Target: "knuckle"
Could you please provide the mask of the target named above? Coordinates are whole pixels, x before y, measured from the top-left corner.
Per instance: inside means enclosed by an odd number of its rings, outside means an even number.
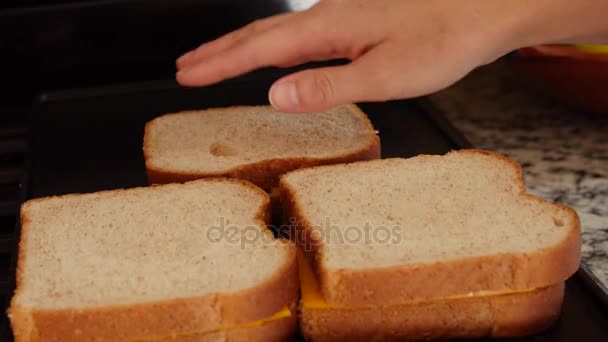
[[[368,96],[374,99],[393,99],[398,98],[402,88],[408,83],[407,80],[401,77],[397,77],[394,72],[390,72],[389,70],[400,70],[398,67],[392,68],[387,67],[387,68],[374,69],[369,72],[367,77],[368,81],[367,85],[371,88],[367,95]]]
[[[249,24],[246,28],[247,33],[255,33],[259,32],[264,24],[263,23],[263,19],[257,19]]]
[[[200,45],[190,52],[188,58],[189,61],[196,60],[201,54],[204,49],[205,44],[201,44],[203,45]]]
[[[327,72],[319,71],[314,75],[312,85],[314,91],[312,92],[317,95],[312,99],[318,103],[330,103],[335,95],[335,88],[331,78]]]

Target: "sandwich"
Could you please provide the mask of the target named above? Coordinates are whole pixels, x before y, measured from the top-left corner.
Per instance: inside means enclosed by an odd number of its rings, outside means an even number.
[[[117,341],[283,341],[295,334],[297,325],[295,308],[299,293],[296,248],[291,242],[275,239],[267,226],[269,214],[269,197],[264,191],[245,181],[219,178],[202,180],[179,184],[43,198],[26,202],[21,209],[21,237],[17,267],[16,290],[8,311],[16,342],[35,341],[87,341],[94,340]]]
[[[313,166],[376,159],[380,158],[380,141],[367,116],[356,105],[347,105],[319,113],[293,114],[279,112],[268,106],[235,107],[182,112],[161,116],[146,124],[143,147],[149,184],[159,184],[181,182],[209,177],[225,177],[245,179],[271,193],[276,189],[280,175],[296,169]]]
[[[309,168],[290,172],[280,178],[281,202],[286,214],[282,233],[297,244],[300,251],[299,266],[302,296],[299,306],[299,324],[304,337],[313,341],[402,340],[519,336],[535,333],[551,325],[559,316],[564,290],[564,281],[578,269],[581,251],[579,218],[574,210],[564,206],[549,203],[526,192],[520,166],[503,156],[481,150],[461,150],[442,156],[420,156],[408,159],[389,159]]]

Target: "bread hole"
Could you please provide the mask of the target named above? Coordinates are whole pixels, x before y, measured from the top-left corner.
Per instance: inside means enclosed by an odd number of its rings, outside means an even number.
[[[563,220],[559,218],[553,217],[553,221],[555,226],[560,227],[564,226],[564,222]]]
[[[220,142],[216,142],[212,144],[211,145],[209,149],[209,150],[212,155],[219,157],[226,157],[235,156],[238,154],[238,150],[234,147],[226,143]]]

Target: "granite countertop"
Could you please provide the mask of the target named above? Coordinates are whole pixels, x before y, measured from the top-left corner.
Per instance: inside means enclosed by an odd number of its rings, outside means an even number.
[[[475,147],[494,151],[507,155],[520,163],[524,171],[524,179],[530,192],[548,200],[573,207],[578,213],[582,223],[583,261],[604,286],[608,288],[608,116],[591,116],[566,107],[526,89],[516,77],[507,62],[503,61],[477,70],[455,85],[430,97],[432,103],[443,112],[456,128],[460,130]]]

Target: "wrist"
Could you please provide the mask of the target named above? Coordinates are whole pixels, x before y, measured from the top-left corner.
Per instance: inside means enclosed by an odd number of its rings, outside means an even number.
[[[605,14],[608,13],[608,0],[580,0],[576,1],[566,0],[539,0],[531,1],[519,0],[511,2],[512,7],[508,9],[509,23],[511,30],[507,35],[512,49],[543,44],[607,43],[608,37],[608,27]]]
[[[488,63],[514,50],[524,47],[543,44],[570,43],[589,44],[600,43],[608,41],[608,26],[604,15],[608,12],[608,0],[586,0],[575,1],[567,0],[511,0],[507,1],[497,0],[472,0],[479,17],[479,22],[476,28],[482,44],[488,48],[488,55],[484,62]]]
[[[511,0],[507,1],[497,0],[473,0],[464,2],[467,6],[467,12],[473,14],[466,19],[470,23],[469,32],[471,43],[468,47],[478,48],[482,49],[481,59],[479,65],[488,64],[508,53],[522,47],[532,45],[531,41],[534,40],[527,32],[527,24],[530,20],[531,15],[529,9],[529,4],[527,0]]]

